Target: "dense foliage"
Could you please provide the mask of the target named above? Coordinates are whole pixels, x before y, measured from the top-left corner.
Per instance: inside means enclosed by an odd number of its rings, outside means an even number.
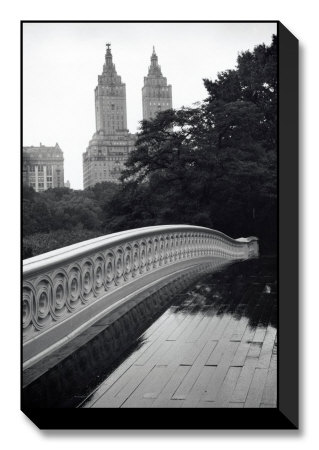
[[[84,191],[65,188],[50,189],[42,193],[36,193],[32,188],[24,187],[23,192],[23,259],[78,242],[112,232],[106,224],[105,206],[110,200],[118,189],[118,184],[104,182]]]
[[[274,35],[271,46],[260,45],[239,55],[236,69],[221,72],[215,81],[205,79],[204,84],[208,93],[207,100],[190,108],[164,111],[150,121],[142,121],[135,150],[131,153],[122,175],[121,184],[101,183],[86,191],[73,191],[65,188],[50,190],[39,195],[26,189],[23,202],[24,237],[45,232],[47,240],[59,246],[66,245],[66,231],[75,233],[70,240],[78,239],[83,240],[85,233],[96,235],[149,225],[182,223],[206,226],[220,230],[233,237],[255,235],[259,237],[263,250],[272,251],[276,248],[277,214],[277,39]],[[60,235],[55,230],[60,230],[61,240],[54,236]],[[32,254],[38,253],[33,247]]]

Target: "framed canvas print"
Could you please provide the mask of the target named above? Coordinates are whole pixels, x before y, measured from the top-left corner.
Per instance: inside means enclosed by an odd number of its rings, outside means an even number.
[[[294,429],[298,425],[298,41],[279,21],[95,22],[21,21],[22,196],[21,409],[39,428],[176,429]]]

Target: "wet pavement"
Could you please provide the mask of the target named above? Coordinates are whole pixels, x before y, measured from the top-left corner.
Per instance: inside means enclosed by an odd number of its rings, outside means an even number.
[[[116,364],[100,377],[98,385],[85,398],[78,406],[115,408],[124,407],[250,407],[277,407],[277,271],[275,258],[261,258],[254,260],[234,263],[216,272],[204,275],[191,286],[173,297],[167,310],[140,336],[132,344],[128,352],[117,360]]]

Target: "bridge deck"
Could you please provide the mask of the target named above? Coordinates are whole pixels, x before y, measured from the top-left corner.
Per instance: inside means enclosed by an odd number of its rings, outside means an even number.
[[[175,297],[173,305],[143,334],[132,351],[99,386],[82,406],[87,407],[272,407],[276,407],[277,395],[277,317],[276,286],[274,260],[250,261],[235,264],[217,273],[208,275],[185,292]]]

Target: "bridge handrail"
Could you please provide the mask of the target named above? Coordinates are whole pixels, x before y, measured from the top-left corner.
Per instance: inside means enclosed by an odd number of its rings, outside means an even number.
[[[85,256],[86,254],[106,248],[117,244],[120,245],[125,239],[135,239],[145,235],[146,231],[148,235],[152,235],[162,230],[164,231],[169,230],[172,232],[199,231],[205,231],[221,237],[230,242],[234,245],[238,244],[241,248],[243,243],[247,243],[258,242],[258,238],[254,237],[234,239],[219,231],[204,227],[184,225],[161,225],[157,226],[146,227],[129,230],[102,236],[71,245],[23,260],[23,277],[28,276],[40,270],[42,271],[55,265],[77,257]]]
[[[24,343],[34,339],[52,327],[76,314],[110,292],[149,273],[171,265],[173,271],[186,260],[197,261],[209,257],[228,260],[245,259],[258,255],[258,239],[254,237],[233,239],[221,232],[203,227],[184,225],[161,225],[130,230],[99,237],[27,259],[23,261],[23,296],[22,300],[23,338]]]

